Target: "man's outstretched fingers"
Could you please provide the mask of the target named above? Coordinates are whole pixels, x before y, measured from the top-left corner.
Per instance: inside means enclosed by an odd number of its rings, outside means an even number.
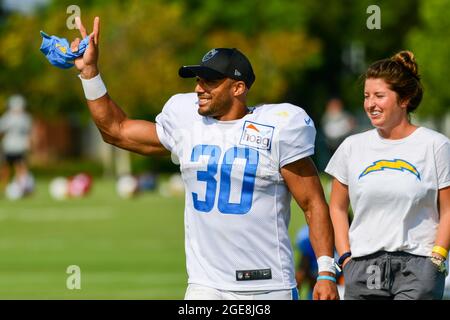
[[[94,37],[94,41],[95,45],[98,45],[98,41],[100,32],[100,19],[99,17],[95,17],[94,22],[93,29]]]
[[[95,36],[94,38],[94,33],[92,32],[89,36],[89,45],[91,45],[95,46],[95,42],[94,40]]]
[[[75,21],[77,28],[78,28],[83,39],[87,36],[87,34],[86,30],[81,21],[81,19],[78,15],[76,18],[75,16]]]
[[[71,46],[70,47],[72,52],[74,52],[78,51],[79,43],[80,43],[80,39],[78,38],[75,39],[75,40],[71,42]]]

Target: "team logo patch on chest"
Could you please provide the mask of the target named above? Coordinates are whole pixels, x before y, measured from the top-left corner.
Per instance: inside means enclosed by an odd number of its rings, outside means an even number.
[[[266,125],[260,124],[250,121],[245,121],[243,128],[243,130],[239,144],[259,149],[270,150],[273,136],[274,128],[273,126]]]
[[[407,172],[414,175],[419,180],[421,180],[420,174],[417,168],[412,164],[407,161],[400,159],[394,159],[392,160],[379,160],[374,162],[369,166],[363,170],[363,172],[359,175],[359,179],[369,174],[376,172],[381,172],[385,170],[396,170],[400,171]]]

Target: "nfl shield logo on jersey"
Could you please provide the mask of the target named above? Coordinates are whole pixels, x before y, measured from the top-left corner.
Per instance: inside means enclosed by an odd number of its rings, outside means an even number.
[[[267,125],[260,124],[250,121],[245,121],[242,135],[240,140],[240,144],[243,145],[249,146],[254,148],[266,150],[270,150],[271,146],[272,138],[274,130],[274,127]]]

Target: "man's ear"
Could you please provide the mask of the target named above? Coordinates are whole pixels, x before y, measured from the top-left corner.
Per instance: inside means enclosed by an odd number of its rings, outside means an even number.
[[[239,96],[243,94],[244,94],[247,89],[247,88],[244,82],[242,81],[236,81],[234,85],[233,92],[234,96]]]

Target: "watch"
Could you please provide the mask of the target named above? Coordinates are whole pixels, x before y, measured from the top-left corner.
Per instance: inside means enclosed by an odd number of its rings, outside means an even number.
[[[448,275],[448,271],[445,262],[445,260],[432,256],[430,257],[429,257],[432,263],[437,267],[438,271],[445,274],[446,277]]]

